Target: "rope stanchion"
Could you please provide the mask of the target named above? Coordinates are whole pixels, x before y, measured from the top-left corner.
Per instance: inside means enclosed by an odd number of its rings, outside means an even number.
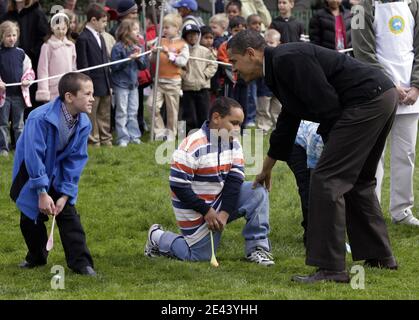
[[[151,118],[151,129],[150,140],[152,143],[155,139],[154,134],[155,136],[155,121],[156,107],[157,93],[157,89],[159,81],[160,65],[160,59],[161,45],[163,30],[164,8],[165,4],[165,0],[163,0],[161,4],[160,18],[159,25],[159,29],[157,46],[156,59],[156,65],[154,81],[153,88],[152,113]],[[152,6],[153,12],[153,16],[155,16],[155,22],[157,22],[156,12],[154,4]]]

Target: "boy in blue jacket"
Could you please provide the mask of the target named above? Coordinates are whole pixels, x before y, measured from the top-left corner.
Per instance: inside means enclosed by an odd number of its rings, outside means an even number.
[[[17,142],[13,172],[13,180],[10,195],[21,212],[20,227],[28,249],[25,261],[18,266],[22,268],[32,268],[46,264],[48,253],[45,248],[48,238],[45,223],[48,219],[48,215],[55,215],[68,266],[72,270],[77,273],[94,276],[93,261],[87,247],[85,234],[75,207],[77,197],[80,175],[88,160],[87,149],[88,136],[91,130],[91,124],[87,114],[91,112],[94,101],[93,92],[93,83],[89,76],[79,73],[68,73],[62,77],[59,83],[59,97],[33,111],[28,118],[22,134]]]

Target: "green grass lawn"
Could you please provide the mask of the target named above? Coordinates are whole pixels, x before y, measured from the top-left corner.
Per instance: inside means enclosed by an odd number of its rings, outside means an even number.
[[[0,299],[256,299],[419,299],[419,229],[406,226],[396,226],[390,222],[388,211],[388,176],[385,181],[383,205],[392,245],[400,266],[399,271],[391,271],[366,269],[365,290],[355,290],[349,285],[327,283],[312,285],[302,285],[291,282],[291,275],[309,273],[314,269],[304,265],[305,252],[302,243],[301,213],[299,199],[293,176],[284,163],[279,163],[274,172],[273,190],[270,195],[271,241],[276,264],[268,268],[244,261],[244,242],[240,232],[245,222],[237,221],[226,227],[217,256],[221,267],[214,269],[207,262],[192,263],[162,258],[151,259],[144,257],[143,250],[149,226],[154,223],[161,223],[164,227],[173,231],[177,230],[171,206],[168,181],[169,165],[157,165],[154,156],[158,143],[145,143],[139,146],[131,145],[127,148],[111,148],[89,149],[90,159],[81,179],[78,207],[87,236],[88,245],[92,254],[99,278],[88,278],[74,274],[66,266],[63,250],[56,230],[54,248],[50,254],[47,266],[31,270],[21,270],[16,266],[25,258],[26,248],[19,226],[19,213],[8,195],[11,182],[12,157],[0,160]],[[65,266],[65,290],[51,290],[51,268],[55,265]],[[415,174],[415,197],[419,200],[419,168]],[[348,270],[355,264],[348,255]],[[51,221],[47,225],[49,233]]]

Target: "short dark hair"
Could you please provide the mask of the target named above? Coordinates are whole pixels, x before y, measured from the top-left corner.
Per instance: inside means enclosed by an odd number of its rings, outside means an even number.
[[[240,16],[234,16],[236,17],[232,17],[229,22],[229,28],[230,30],[241,25],[245,27],[247,26],[246,19],[244,17]]]
[[[219,113],[222,118],[223,118],[228,115],[229,115],[232,108],[239,108],[243,110],[243,107],[235,100],[231,98],[225,97],[220,97],[215,100],[210,109],[209,116],[210,121],[212,117],[212,116],[215,112]]]
[[[209,26],[205,25],[200,28],[202,38],[205,34],[212,34],[214,37],[214,34],[212,30]]]
[[[261,18],[260,15],[256,14],[250,14],[247,18],[247,24],[249,25],[251,22],[253,18],[257,17]]]
[[[248,47],[252,48],[256,50],[260,50],[263,51],[266,46],[265,39],[261,36],[259,32],[254,30],[248,29],[247,30],[243,30],[238,33],[228,41],[227,48],[231,50],[236,53],[243,55]]]
[[[227,10],[230,6],[234,6],[238,7],[241,12],[242,8],[242,4],[240,0],[233,0],[229,1],[225,7],[226,12]]]
[[[98,20],[104,17],[108,17],[108,13],[105,11],[104,7],[96,3],[93,3],[88,6],[86,13],[87,18],[87,22],[89,22],[93,19],[91,18],[95,18]]]
[[[72,72],[68,73],[66,73],[60,80],[58,84],[58,86],[59,96],[62,101],[65,101],[65,94],[69,92],[70,93],[74,95],[78,94],[77,93],[81,88],[83,83],[88,81],[92,81],[90,77],[82,73]]]

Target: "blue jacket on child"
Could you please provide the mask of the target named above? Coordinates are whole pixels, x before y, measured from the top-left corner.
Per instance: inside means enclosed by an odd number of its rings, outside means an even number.
[[[142,70],[146,69],[147,65],[145,60],[145,56],[140,57],[140,58],[117,64],[111,66],[112,71],[111,76],[112,84],[116,86],[124,89],[128,89],[132,90],[138,86],[138,70]],[[134,46],[130,46],[126,47],[122,42],[117,42],[112,49],[111,56],[111,60],[115,61],[127,58],[133,53]]]
[[[39,213],[37,189],[44,188],[48,191],[51,185],[59,193],[67,195],[69,204],[74,205],[77,199],[79,179],[88,159],[87,148],[88,136],[91,130],[91,123],[86,113],[80,113],[76,128],[66,147],[62,151],[58,152],[59,138],[59,129],[62,100],[57,97],[56,99],[36,109],[30,113],[21,136],[17,141],[13,172],[13,181],[10,196],[14,199],[19,210],[28,217],[35,221]]]

